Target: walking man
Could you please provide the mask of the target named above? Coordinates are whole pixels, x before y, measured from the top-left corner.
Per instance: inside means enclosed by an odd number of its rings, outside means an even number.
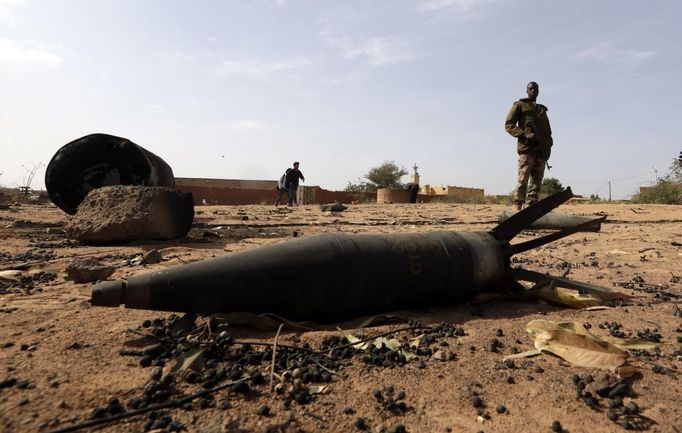
[[[281,201],[285,193],[289,194],[288,193],[287,181],[286,180],[287,174],[285,170],[285,173],[278,179],[276,188],[277,192],[277,198],[275,203],[275,207],[277,207]]]
[[[299,184],[299,179],[305,181],[304,177],[299,169],[299,162],[293,162],[293,168],[286,169],[286,181],[289,195],[288,206],[298,205],[297,195],[297,191]]]
[[[505,129],[511,135],[517,138],[518,168],[518,182],[515,193],[515,203],[517,210],[521,210],[526,199],[529,206],[538,201],[544,174],[545,165],[550,156],[553,143],[550,124],[547,114],[547,107],[536,102],[539,92],[539,86],[535,81],[527,84],[527,98],[522,98],[513,104],[507,116],[505,123]]]

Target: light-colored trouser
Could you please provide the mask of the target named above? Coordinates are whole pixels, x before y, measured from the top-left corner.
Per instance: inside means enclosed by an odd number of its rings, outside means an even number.
[[[527,195],[528,203],[534,203],[538,201],[544,174],[545,160],[538,156],[527,154],[520,154],[518,161],[518,180],[515,201],[517,204],[524,203]],[[530,178],[530,185],[528,188],[528,182]]]

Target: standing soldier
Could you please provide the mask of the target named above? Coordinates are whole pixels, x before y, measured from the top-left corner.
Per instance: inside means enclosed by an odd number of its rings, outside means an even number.
[[[513,104],[507,116],[505,123],[505,129],[511,135],[517,138],[518,168],[518,182],[515,194],[515,203],[517,210],[521,210],[527,194],[527,201],[529,206],[538,201],[544,174],[545,165],[550,156],[552,144],[551,128],[547,114],[547,107],[536,102],[539,91],[539,86],[535,81],[527,84],[527,92],[528,98],[523,98]],[[530,177],[530,188],[528,188],[528,181]]]

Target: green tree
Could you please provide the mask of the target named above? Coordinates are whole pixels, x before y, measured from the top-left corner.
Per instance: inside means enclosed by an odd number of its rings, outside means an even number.
[[[363,178],[359,178],[356,183],[349,182],[344,190],[354,192],[373,192],[380,188],[402,188],[405,186],[400,181],[402,177],[409,173],[404,167],[400,167],[393,161],[385,161],[379,166],[371,168],[369,172]]]
[[[673,159],[671,164],[669,168],[669,172],[665,179],[675,182],[682,183],[682,151],[680,154],[680,159]]]
[[[541,193],[545,195],[550,195],[561,191],[564,189],[560,181],[556,178],[549,177],[551,178],[544,178],[541,187]]]
[[[682,204],[682,165],[678,159],[673,159],[668,174],[658,179],[656,185],[647,188],[632,197],[632,201],[636,203],[680,204]]]

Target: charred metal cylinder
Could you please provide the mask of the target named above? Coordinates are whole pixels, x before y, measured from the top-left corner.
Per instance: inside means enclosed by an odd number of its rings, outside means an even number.
[[[274,313],[293,320],[314,320],[325,322],[381,311],[432,306],[437,299],[439,303],[465,300],[484,290],[497,289],[507,279],[508,259],[504,252],[506,241],[499,241],[488,232],[441,232],[413,234],[324,234],[284,242],[129,278],[125,281],[104,282],[95,286],[92,293],[92,305],[117,306],[121,304],[134,308],[207,314],[235,311],[247,311],[255,313]]]
[[[593,224],[586,224],[588,225],[580,230],[582,231],[591,231],[596,232],[600,231],[601,225],[603,218],[593,218],[568,214],[550,212],[544,215],[530,224],[528,228],[539,229],[559,230],[568,229],[593,221]],[[502,223],[516,213],[515,211],[505,210],[500,213],[498,218],[498,222]]]
[[[69,214],[75,214],[80,203],[91,190],[110,185],[126,185],[157,186],[174,188],[175,184],[172,169],[163,159],[127,139],[110,135],[98,133],[85,136],[66,144],[56,152],[46,169],[45,182],[48,193],[53,203]]]

